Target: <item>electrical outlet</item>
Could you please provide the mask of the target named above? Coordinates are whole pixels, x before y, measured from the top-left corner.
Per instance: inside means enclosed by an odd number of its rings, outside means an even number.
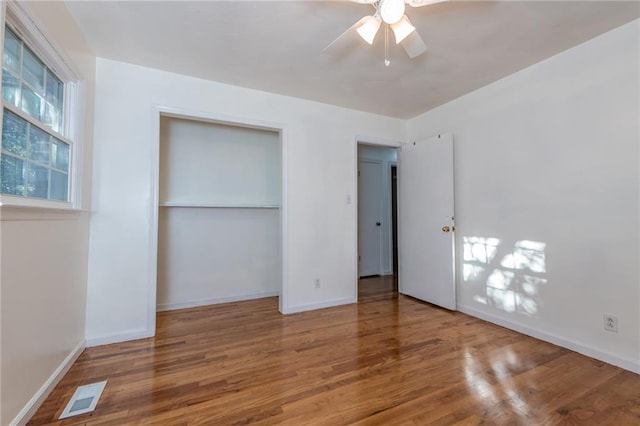
[[[315,285],[314,283],[315,288],[321,288],[321,281],[318,277],[316,280],[315,278]]]
[[[612,315],[605,314],[603,315],[604,323],[604,329],[608,331],[616,332],[617,334],[618,330],[618,319],[617,317]]]

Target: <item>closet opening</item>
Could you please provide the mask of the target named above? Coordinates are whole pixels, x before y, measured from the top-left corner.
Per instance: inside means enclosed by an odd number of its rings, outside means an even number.
[[[159,112],[159,132],[157,194],[157,244],[155,312],[237,301],[279,296],[280,311],[284,311],[287,305],[283,303],[284,226],[283,201],[283,129],[241,122],[219,121],[214,119]]]

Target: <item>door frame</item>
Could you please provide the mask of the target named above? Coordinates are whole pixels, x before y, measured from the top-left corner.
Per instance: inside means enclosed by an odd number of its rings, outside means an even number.
[[[353,219],[353,270],[352,293],[354,302],[358,303],[358,286],[359,276],[358,253],[358,198],[358,145],[360,144],[383,148],[390,148],[399,149],[407,142],[371,136],[362,135],[358,135],[353,139],[352,150],[353,159],[352,188],[353,197],[347,194],[347,201],[355,205]]]

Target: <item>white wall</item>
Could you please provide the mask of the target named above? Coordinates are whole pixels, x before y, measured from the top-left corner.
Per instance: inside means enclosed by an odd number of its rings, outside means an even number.
[[[148,298],[151,272],[149,242],[153,232],[150,225],[152,206],[151,160],[154,134],[152,109],[154,105],[188,109],[208,114],[221,114],[251,120],[279,123],[286,127],[287,141],[286,155],[288,212],[286,266],[283,272],[289,283],[286,311],[294,311],[355,301],[356,278],[355,261],[355,205],[346,203],[347,195],[355,196],[356,135],[365,135],[395,141],[404,139],[404,121],[288,97],[246,89],[98,58],[95,122],[94,189],[90,250],[87,323],[87,338],[95,344],[150,334]],[[321,278],[322,288],[314,288],[315,278]]]
[[[40,214],[30,215],[24,212],[5,209],[2,213],[2,263],[1,267],[2,281],[2,416],[0,424],[7,425],[20,412],[61,365],[66,358],[81,348],[84,343],[86,268],[88,229],[88,218],[86,214],[51,215],[47,218]]]
[[[390,165],[397,163],[397,150],[394,148],[378,147],[360,144],[358,146],[358,158],[365,160],[376,160],[382,162],[382,180],[383,184],[382,191],[383,202],[382,231],[382,271],[383,275],[389,275],[393,273],[393,259],[391,211],[391,176]]]
[[[556,342],[600,359],[640,371],[640,292],[638,264],[639,254],[639,23],[635,21],[411,120],[409,126],[410,141],[451,130],[454,135],[458,305],[461,310]],[[618,334],[603,330],[603,313],[616,315],[620,321]]]
[[[0,212],[2,262],[1,267],[1,379],[0,424],[5,425],[14,420],[27,419],[15,417],[22,411],[28,417],[29,401],[42,395],[61,368],[83,348],[85,332],[85,313],[89,218],[87,213],[55,213],[2,206]],[[82,109],[86,112],[84,139],[84,173],[81,178],[86,209],[90,198],[91,154],[95,60],[62,2],[21,2],[22,6],[50,39],[73,64],[85,79],[86,99]]]

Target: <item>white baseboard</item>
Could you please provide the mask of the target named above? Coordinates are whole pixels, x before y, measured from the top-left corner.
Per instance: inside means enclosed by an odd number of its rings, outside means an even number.
[[[146,338],[153,337],[155,332],[154,330],[150,330],[146,329],[140,329],[132,330],[121,333],[112,334],[98,337],[87,338],[86,343],[86,347],[91,347],[115,343]]]
[[[200,300],[188,302],[173,303],[160,305],[157,305],[157,312],[189,308],[224,303],[250,300],[278,296],[280,291],[276,291],[274,292],[266,292],[243,295],[223,297],[217,298]]]
[[[45,382],[38,390],[35,394],[27,403],[14,419],[10,422],[10,426],[23,426],[28,422],[51,392],[64,376],[86,347],[84,340],[73,349]]]
[[[334,299],[318,303],[299,305],[291,307],[287,307],[285,312],[281,312],[284,314],[289,314],[319,309],[337,306],[341,305],[357,303],[357,298],[349,297],[345,298]]]
[[[622,368],[635,373],[640,374],[640,363],[633,362],[599,350],[541,330],[527,326],[521,323],[510,321],[465,305],[457,304],[458,311],[469,315],[501,326],[535,338],[563,347],[587,356]]]

